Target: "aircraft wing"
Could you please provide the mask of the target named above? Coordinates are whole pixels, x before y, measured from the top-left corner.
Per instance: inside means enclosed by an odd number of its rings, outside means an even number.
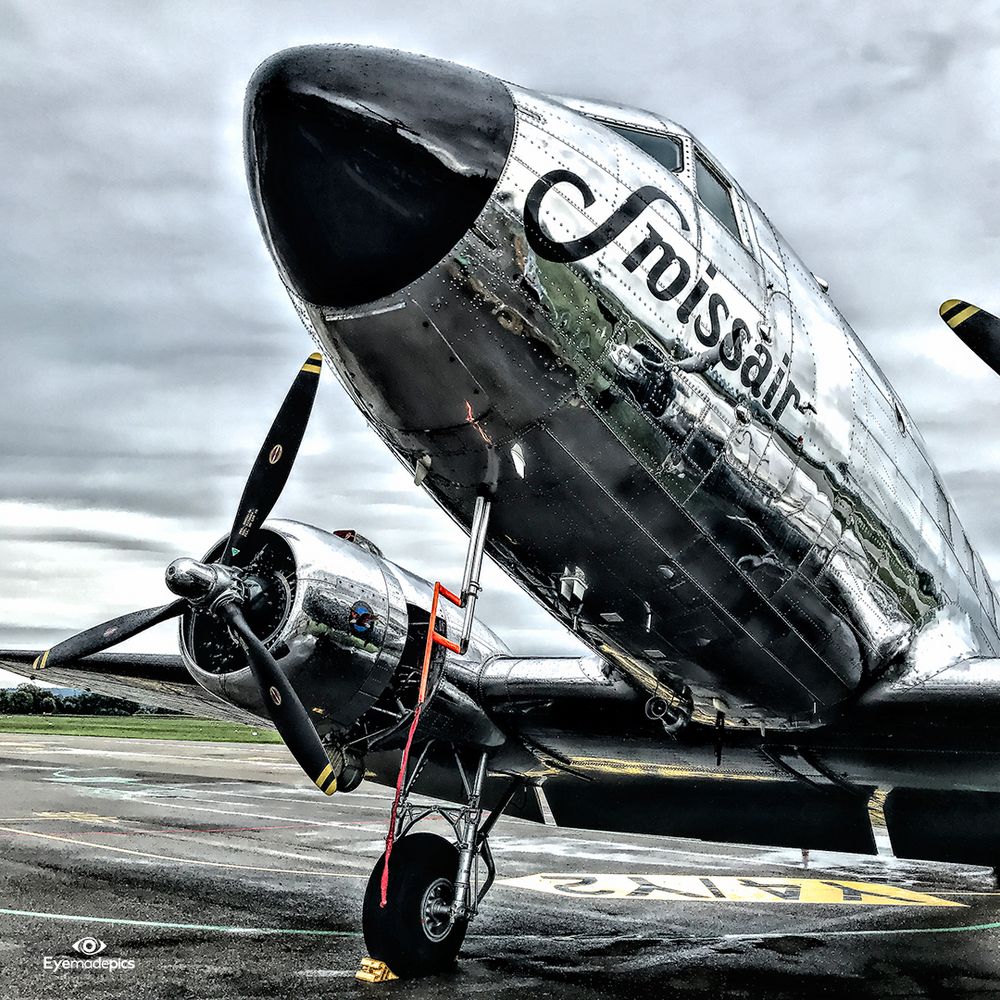
[[[1000,738],[1000,659],[982,656],[967,656],[940,668],[910,672],[874,685],[855,705],[836,730],[866,732],[870,738],[881,736],[898,752],[908,748],[925,752],[932,748],[951,752],[988,745],[995,746]]]
[[[214,696],[197,684],[188,672],[179,655],[99,653],[40,671],[32,668],[39,651],[15,650],[0,650],[0,668],[22,676],[27,680],[36,680],[59,686],[82,689],[106,696],[130,700],[146,705],[179,711],[191,716],[244,723],[273,728],[271,721],[262,719]]]

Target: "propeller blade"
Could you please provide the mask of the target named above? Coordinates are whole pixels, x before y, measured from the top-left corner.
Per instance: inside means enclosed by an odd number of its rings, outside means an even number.
[[[321,354],[313,353],[305,362],[293,382],[274,420],[249,476],[243,492],[227,545],[219,561],[224,565],[241,566],[256,550],[255,537],[260,525],[270,514],[286,483],[306,429],[321,373]]]
[[[129,613],[92,627],[59,643],[38,656],[32,665],[36,669],[57,666],[106,649],[142,632],[155,625],[180,615],[188,605],[187,600],[179,599],[163,606]]]
[[[939,310],[940,316],[954,331],[963,342],[996,372],[1000,375],[1000,319],[986,311],[963,300],[952,299],[943,303]]]
[[[325,794],[331,795],[336,791],[338,777],[313,723],[291,684],[269,651],[250,628],[240,608],[232,601],[217,608],[216,613],[222,616],[241,639],[252,671],[270,715],[280,735],[303,770]]]

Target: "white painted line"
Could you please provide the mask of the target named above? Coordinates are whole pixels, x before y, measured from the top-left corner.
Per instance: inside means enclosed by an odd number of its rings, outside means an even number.
[[[273,820],[300,825],[327,827],[339,829],[347,828],[356,829],[364,829],[357,824],[340,821],[326,821],[314,820],[271,814],[267,814],[208,808],[203,806],[194,806],[187,804],[192,801],[211,801],[213,800],[186,799],[176,802],[152,799],[144,799],[148,802],[154,802],[159,806],[187,811],[204,812],[226,816],[238,816]]]
[[[316,969],[312,970],[298,970],[295,975],[302,978],[313,979],[340,978],[353,977],[357,974],[355,970],[337,970]]]
[[[325,878],[340,878],[363,879],[368,877],[362,874],[253,866],[180,857],[140,851],[103,844],[98,844],[73,838],[68,838],[31,831],[20,830],[10,827],[0,827],[0,831],[31,838],[53,841],[115,853],[185,865],[233,870],[240,870],[279,874],[292,874]]]
[[[136,831],[124,828],[121,832],[137,838],[146,836],[192,843],[230,851],[235,850],[272,857],[276,857],[321,864],[363,869],[367,874],[370,870],[371,864],[344,857],[328,856],[267,848],[260,845],[234,840],[222,830],[217,839],[189,835],[170,830],[146,830]]]
[[[707,860],[726,862],[726,867],[734,863],[762,866],[761,858],[753,855],[726,854],[700,850],[659,847],[651,844],[633,844],[617,842],[608,842],[580,837],[567,837],[550,834],[528,839],[493,836],[490,844],[496,854],[523,854],[546,855],[563,858],[597,860],[608,862],[691,868],[691,858],[700,864]],[[767,861],[766,866],[801,870],[801,864]],[[687,860],[681,862],[673,862],[658,855],[679,855]],[[583,845],[582,850],[573,845]]]
[[[215,932],[252,936],[286,936],[361,937],[361,931],[290,928],[261,928],[130,919],[81,914],[65,914],[53,912],[0,908],[0,914],[5,915],[59,921],[91,923],[162,929],[187,930]]]
[[[293,798],[285,797],[278,804],[282,805],[286,803],[302,803],[310,806],[323,807],[329,804],[340,805],[346,808],[378,812],[388,817],[388,808],[373,805],[354,802],[351,797],[354,793],[345,793],[339,797],[323,797],[317,790],[317,796]],[[236,789],[231,792],[221,790],[217,793],[209,786],[203,786],[197,790],[203,794],[236,795],[244,799],[262,800],[273,802],[273,795],[257,795],[244,792]],[[143,796],[148,801],[154,801],[156,796]],[[198,798],[195,801],[218,801],[218,800]],[[232,804],[249,806],[252,804],[236,802]],[[387,805],[391,804],[390,800],[386,800]]]

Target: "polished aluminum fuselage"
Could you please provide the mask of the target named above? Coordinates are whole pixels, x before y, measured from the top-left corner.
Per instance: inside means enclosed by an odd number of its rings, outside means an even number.
[[[947,623],[963,655],[993,655],[999,647],[993,593],[909,415],[864,347],[811,274],[754,203],[731,181],[742,236],[738,241],[695,195],[693,140],[682,128],[644,112],[554,99],[512,87],[517,116],[513,147],[496,189],[476,223],[439,265],[401,291],[368,306],[339,310],[295,302],[352,397],[393,451],[409,465],[430,457],[426,488],[465,527],[492,447],[502,462],[488,550],[509,574],[574,632],[649,692],[685,684],[693,693],[696,720],[755,727],[814,726],[880,675],[916,668],[907,656],[922,629]],[[671,172],[588,115],[670,132],[684,143],[684,169]],[[553,251],[600,231],[641,190],[660,192],[601,247],[565,262]]]

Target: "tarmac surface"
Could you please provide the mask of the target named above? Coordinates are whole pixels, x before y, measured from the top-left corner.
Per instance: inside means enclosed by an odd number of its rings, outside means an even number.
[[[532,998],[655,997],[990,997],[1000,994],[1000,898],[986,869],[813,852],[806,863],[800,852],[565,829],[503,819],[492,834],[500,876],[469,933],[456,971],[424,980],[367,986],[353,979],[364,950],[359,921],[364,883],[382,848],[391,792],[366,784],[354,793],[326,799],[314,790],[282,747],[0,734],[0,995],[6,1000],[57,997],[199,998],[363,996]],[[100,956],[134,968],[51,969],[61,961],[82,958],[71,946],[89,936],[106,945]]]

